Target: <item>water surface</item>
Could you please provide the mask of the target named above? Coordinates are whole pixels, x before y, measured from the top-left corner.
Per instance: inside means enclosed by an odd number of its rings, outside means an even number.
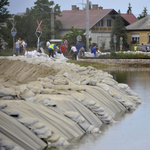
[[[133,112],[131,113],[127,113],[120,117],[116,119],[116,123],[112,125],[106,125],[102,127],[101,128],[102,133],[99,135],[84,135],[83,137],[72,143],[65,149],[68,150],[150,150],[150,71],[117,71],[113,72],[108,72],[113,75],[114,79],[120,83],[125,83],[129,85],[131,89],[135,92],[140,96],[143,103]]]

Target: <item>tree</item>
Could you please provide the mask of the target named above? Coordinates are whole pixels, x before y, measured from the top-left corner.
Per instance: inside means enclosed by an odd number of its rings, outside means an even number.
[[[8,18],[11,16],[9,13],[10,12],[6,10],[8,9],[4,6],[9,6],[9,4],[8,0],[1,0],[0,3],[0,24],[5,22],[7,19]]]
[[[70,48],[70,45],[76,45],[77,40],[77,36],[80,35],[82,38],[82,44],[84,48],[85,46],[86,40],[85,29],[81,30],[81,31],[77,29],[76,29],[73,27],[71,27],[70,30],[71,32],[66,33],[62,38],[63,39],[64,38],[68,40],[68,44]]]
[[[115,34],[117,38],[116,41],[117,41],[116,44],[116,49],[119,50],[120,50],[120,39],[122,36],[123,40],[123,49],[126,50],[129,46],[127,43],[127,41],[126,28],[125,28],[123,20],[120,14],[120,9],[117,15],[116,15],[112,30],[111,35],[110,46],[111,50],[114,50],[115,48],[114,44],[114,40],[113,38]]]
[[[2,35],[3,30],[3,26],[5,26],[5,24],[4,24],[11,15],[8,13],[10,12],[6,10],[8,9],[4,6],[9,6],[9,4],[8,0],[1,0],[0,3],[0,45],[2,43],[4,46],[5,41],[3,37],[3,33]]]
[[[141,15],[140,13],[138,18],[137,16],[138,21],[139,20],[147,16],[147,8],[145,6],[144,9]]]
[[[43,0],[38,0],[35,2],[35,6],[30,9],[28,8],[26,12],[23,16],[14,16],[14,21],[16,22],[16,26],[15,27],[17,31],[17,33],[15,37],[16,39],[20,38],[22,39],[26,39],[27,43],[29,47],[36,47],[37,39],[37,38],[35,34],[38,24],[37,26],[37,20],[39,20],[39,23],[42,19],[41,29],[42,27],[42,35],[40,39],[43,40],[50,40],[52,32],[51,31],[51,22],[50,13],[53,6],[54,10],[55,16],[54,15],[55,23],[55,33],[56,35],[59,30],[59,29],[61,26],[61,22],[57,20],[56,21],[56,16],[59,15],[60,15],[60,7],[57,3],[56,6],[53,1]],[[7,26],[2,30],[3,36],[4,40],[7,41],[8,45],[8,47],[12,47],[12,43],[11,38],[9,41],[7,36],[9,35],[5,34],[6,31],[7,34],[8,32],[12,39],[11,33],[12,25],[10,21],[7,21]]]
[[[93,2],[89,1],[89,10],[93,9],[92,8],[92,3]],[[85,7],[83,7],[83,10],[86,10],[87,7],[85,3]]]

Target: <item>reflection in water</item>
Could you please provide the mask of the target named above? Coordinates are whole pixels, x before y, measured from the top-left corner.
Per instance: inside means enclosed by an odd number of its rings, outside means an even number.
[[[67,148],[63,148],[63,149],[68,150],[150,150],[150,71],[119,71],[115,72],[113,71],[108,73],[112,74],[114,77],[114,79],[120,83],[125,83],[129,85],[131,89],[135,92],[140,96],[143,103],[133,112],[124,114],[120,117],[115,118],[116,122],[114,123],[115,124],[102,126],[101,129],[102,133],[98,135],[94,135],[90,134],[85,135],[81,138],[76,141],[71,143]]]

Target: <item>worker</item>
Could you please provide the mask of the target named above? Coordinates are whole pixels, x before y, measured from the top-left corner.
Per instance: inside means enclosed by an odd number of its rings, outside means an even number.
[[[56,45],[55,44],[51,44],[48,48],[49,53],[49,57],[51,57],[51,55],[54,59],[54,50],[56,50]]]

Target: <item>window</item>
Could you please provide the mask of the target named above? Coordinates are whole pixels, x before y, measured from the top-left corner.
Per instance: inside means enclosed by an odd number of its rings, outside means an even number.
[[[134,43],[139,43],[139,34],[132,34],[131,42]]]
[[[111,27],[111,19],[107,19],[107,27]]]
[[[103,20],[99,21],[96,25],[96,27],[103,27]]]
[[[150,43],[150,33],[148,36],[148,43]]]

